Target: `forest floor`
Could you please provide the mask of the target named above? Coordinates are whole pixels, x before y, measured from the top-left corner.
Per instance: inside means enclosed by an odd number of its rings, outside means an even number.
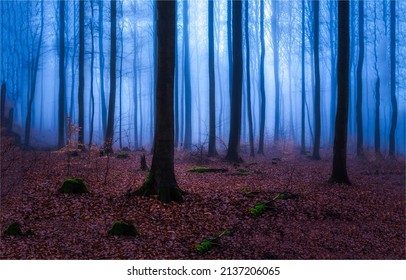
[[[128,152],[129,157],[122,159],[111,156],[100,156],[98,150],[87,151],[70,157],[63,151],[22,151],[3,139],[2,146],[0,259],[406,259],[405,170],[405,159],[376,158],[373,154],[360,158],[349,155],[348,160],[349,175],[353,184],[349,186],[327,183],[331,170],[331,150],[322,152],[322,160],[314,161],[293,148],[281,147],[265,156],[250,157],[243,154],[245,162],[238,166],[225,162],[222,157],[210,158],[195,153],[175,152],[175,170],[179,186],[187,193],[183,204],[162,204],[154,197],[126,197],[125,193],[130,187],[133,191],[142,184],[148,173],[140,170],[140,157],[144,152]],[[82,177],[91,193],[74,195],[62,194],[57,191],[64,180],[70,177]],[[139,236],[129,237],[108,236],[108,232],[115,221],[132,221],[139,232]],[[4,232],[9,225],[16,221],[21,223],[23,233],[32,229],[34,236],[5,236]],[[203,241],[218,236],[226,230],[232,235],[223,235],[217,240],[220,244],[203,253],[197,251],[195,247]],[[268,202],[274,198],[273,207],[255,217],[250,211],[258,202]],[[187,171],[198,166],[227,169],[216,173],[200,173]],[[287,193],[287,199],[275,198],[281,192]],[[148,167],[152,157],[146,152]]]

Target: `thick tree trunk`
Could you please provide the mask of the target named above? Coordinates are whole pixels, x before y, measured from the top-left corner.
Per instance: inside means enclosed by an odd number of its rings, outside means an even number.
[[[242,160],[239,155],[240,144],[241,124],[242,93],[242,26],[241,22],[242,16],[242,1],[235,1],[232,8],[233,16],[233,35],[232,39],[233,47],[233,82],[232,91],[230,123],[230,131],[228,149],[226,159],[232,162],[241,162]]]
[[[116,33],[117,33],[116,27],[117,23],[116,18],[117,20],[117,3],[115,0],[111,0],[111,31],[110,29],[111,35],[110,60],[110,91],[109,102],[108,119],[105,138],[105,149],[106,153],[112,153],[113,140],[114,134],[114,118],[115,110],[116,88],[116,41],[117,37]]]
[[[319,54],[319,1],[313,1],[313,12],[314,14],[313,19],[314,51],[315,80],[315,102],[314,106],[315,118],[315,134],[312,158],[317,160],[320,159],[320,152],[319,154],[320,146],[321,127],[320,112],[320,77]]]
[[[359,0],[359,19],[358,23],[359,37],[359,53],[357,69],[357,89],[356,112],[357,137],[357,155],[359,156],[363,155],[363,136],[362,113],[362,87],[363,83],[362,80],[362,76],[364,56],[364,2]]]
[[[260,66],[260,121],[260,130],[258,150],[258,154],[264,154],[264,141],[265,121],[265,106],[266,102],[265,87],[264,69],[265,53],[265,38],[264,33],[265,35],[264,26],[264,1],[260,1],[260,37],[261,43]]]
[[[209,137],[208,156],[213,156],[217,155],[216,144],[216,129],[215,124],[216,126],[215,117],[215,83],[214,60],[214,1],[209,1],[208,6],[209,11],[208,12],[208,20],[209,26],[208,30],[209,48]]]
[[[351,184],[347,174],[346,160],[347,154],[347,138],[348,116],[349,88],[349,44],[350,40],[349,33],[349,1],[338,1],[338,53],[337,64],[338,94],[337,109],[335,125],[335,133],[333,153],[333,167],[332,174],[329,180],[332,183],[338,183]]]
[[[174,116],[173,103],[175,51],[175,47],[176,5],[174,1],[157,1],[158,19],[157,27],[158,37],[158,59],[156,101],[156,116],[155,135],[152,164],[149,174],[142,187],[134,193],[142,196],[157,195],[160,202],[167,203],[173,201],[178,203],[183,202],[183,191],[178,187],[174,171]]]

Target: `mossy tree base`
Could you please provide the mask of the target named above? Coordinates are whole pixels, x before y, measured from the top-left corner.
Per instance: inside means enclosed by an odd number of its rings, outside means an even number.
[[[76,194],[89,193],[89,192],[83,181],[83,179],[79,178],[69,178],[71,179],[66,179],[63,184],[58,190],[59,192],[63,193]]]
[[[150,172],[142,186],[137,190],[133,194],[137,196],[146,196],[157,195],[160,202],[165,203],[175,202],[178,203],[182,203],[184,200],[183,196],[185,192],[179,188],[175,180],[167,180],[159,182],[155,178],[154,173]]]

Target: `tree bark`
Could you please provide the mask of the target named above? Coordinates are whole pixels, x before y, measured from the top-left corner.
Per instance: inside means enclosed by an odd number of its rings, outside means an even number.
[[[390,131],[389,140],[389,155],[394,157],[395,153],[395,134],[397,122],[398,112],[396,94],[396,35],[395,31],[396,21],[396,1],[390,1],[390,78],[390,93],[392,109],[392,114]]]
[[[64,64],[65,56],[65,13],[65,1],[61,0],[59,10],[59,70],[59,82],[58,111],[58,148],[61,148],[65,146],[64,139],[65,117],[65,62]]]
[[[229,141],[226,159],[232,162],[241,162],[242,160],[239,154],[240,145],[241,123],[242,94],[242,26],[241,22],[242,16],[242,1],[234,1],[232,7],[233,19],[232,17],[233,25],[233,35],[232,39],[233,47],[232,54],[233,52],[233,76],[232,91],[230,123],[230,128]]]
[[[320,152],[319,154],[320,146],[321,127],[320,112],[320,77],[319,54],[319,1],[317,0],[312,2],[313,4],[313,14],[314,12],[313,21],[314,55],[315,77],[315,102],[314,106],[315,118],[315,134],[312,158],[317,160],[320,159]]]
[[[265,52],[264,19],[264,1],[260,1],[260,37],[261,43],[260,66],[260,121],[260,130],[258,150],[258,154],[264,154],[264,141],[265,121],[265,108],[266,104],[265,85],[264,70]]]
[[[214,60],[214,2],[209,0],[208,7],[208,21],[209,25],[208,29],[209,51],[209,139],[208,152],[208,156],[213,156],[217,155],[216,144],[216,129],[215,124],[216,126],[215,117],[215,83]]]
[[[250,63],[250,42],[249,33],[250,35],[249,28],[249,2],[245,0],[245,32],[246,54],[246,68],[247,82],[246,80],[247,86],[247,93],[246,91],[247,97],[247,107],[249,135],[250,151],[250,155],[251,157],[255,157],[254,145],[253,126],[252,114],[251,101],[251,86]]]
[[[302,76],[301,85],[301,138],[301,154],[305,154],[306,153],[305,148],[305,107],[306,99],[305,78],[305,4],[304,0],[302,0],[302,29],[301,40],[302,44],[301,53],[301,78]]]
[[[79,109],[78,124],[80,129],[78,133],[78,143],[80,148],[83,149],[84,147],[84,134],[85,130],[84,121],[84,57],[85,45],[84,22],[85,13],[84,8],[84,1],[79,1],[79,77],[78,100],[78,111]]]
[[[191,84],[190,61],[189,38],[189,14],[188,16],[189,10],[189,6],[187,1],[183,1],[183,21],[184,19],[183,28],[184,52],[184,70],[185,92],[185,125],[184,148],[186,150],[191,150],[192,142],[192,117],[191,104],[192,106],[191,97]]]
[[[273,52],[274,60],[274,72],[275,94],[275,116],[274,137],[274,142],[279,141],[280,135],[280,92],[279,69],[279,4],[279,0],[272,0],[272,18],[271,22],[272,30]]]
[[[357,90],[356,113],[357,137],[357,155],[359,156],[363,155],[363,136],[362,113],[362,75],[364,56],[364,2],[359,0],[359,19],[358,23],[359,37],[359,53],[357,69]]]
[[[350,40],[349,33],[349,1],[338,1],[338,47],[337,68],[338,90],[337,110],[335,124],[335,132],[333,152],[333,167],[332,174],[329,180],[332,183],[338,183],[351,184],[347,174],[346,158],[347,156],[347,138],[348,116],[349,88],[349,44]]]
[[[117,4],[116,0],[111,0],[111,24],[110,28],[111,36],[110,59],[110,88],[109,105],[107,125],[105,139],[104,138],[105,152],[108,153],[112,153],[113,140],[114,136],[114,118],[115,110],[116,88],[116,53],[117,45],[116,47],[117,35],[116,36],[117,30],[116,31],[117,22]]]
[[[173,201],[179,203],[183,202],[183,191],[178,187],[174,171],[174,115],[173,102],[175,54],[175,45],[176,5],[175,1],[157,1],[158,19],[157,25],[158,41],[158,60],[156,98],[156,112],[155,135],[152,164],[149,174],[142,187],[135,191],[136,195],[146,196],[153,195],[158,195],[159,202],[168,203]]]

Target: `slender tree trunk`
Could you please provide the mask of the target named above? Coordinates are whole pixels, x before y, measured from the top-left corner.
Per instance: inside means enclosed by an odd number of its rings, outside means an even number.
[[[274,142],[279,141],[280,135],[280,92],[279,69],[279,13],[279,4],[280,4],[278,0],[272,0],[272,18],[271,22],[272,30],[273,52],[274,56],[274,72],[275,94],[275,116],[274,137]]]
[[[358,2],[359,6],[359,53],[357,69],[357,90],[356,113],[357,137],[357,155],[359,156],[363,155],[363,136],[362,113],[362,86],[363,84],[362,79],[362,75],[364,56],[364,3],[362,0]]]
[[[378,60],[377,55],[377,24],[376,26],[377,17],[376,2],[374,2],[374,36],[373,40],[374,44],[373,43],[374,67],[376,77],[375,88],[375,111],[374,134],[374,144],[375,154],[380,155],[380,78],[377,64]]]
[[[398,112],[396,94],[396,35],[395,31],[396,23],[396,1],[390,1],[390,93],[392,109],[392,114],[390,130],[389,141],[389,155],[394,157],[395,153],[395,134],[397,122]]]
[[[208,156],[213,156],[217,155],[216,144],[216,129],[215,124],[216,126],[215,117],[215,82],[214,59],[214,2],[209,0],[208,7],[208,20],[209,26],[208,30],[209,48],[209,116],[210,120],[209,121],[210,125],[209,130],[209,137]]]
[[[119,92],[119,146],[121,150],[122,148],[122,87],[123,59],[124,40],[123,39],[123,28],[124,27],[120,26],[120,63]],[[122,8],[123,3],[121,3],[121,18],[123,18],[123,6]]]
[[[90,1],[91,7],[91,11],[92,19],[90,24],[91,38],[91,50],[90,81],[90,99],[91,97],[90,104],[91,109],[90,114],[90,121],[89,144],[89,148],[90,150],[93,141],[94,123],[94,88],[93,84],[94,78],[94,29],[93,25],[94,13],[93,0]]]
[[[140,106],[138,106],[137,101],[137,95],[138,95],[142,94],[138,92],[138,87],[137,82],[138,84],[138,80],[137,54],[138,56],[137,49],[137,32],[135,28],[134,32],[133,43],[133,75],[134,73],[133,80],[133,92],[134,114],[134,120],[133,118],[134,126],[134,150],[138,149],[139,145],[138,140],[138,110],[141,109],[141,101],[139,104]]]
[[[301,51],[301,72],[302,76],[301,85],[302,89],[301,90],[301,154],[305,154],[306,153],[305,148],[305,107],[306,99],[305,78],[305,4],[304,0],[302,0],[302,29],[301,40],[302,44]]]
[[[73,52],[71,60],[71,87],[70,106],[69,115],[68,115],[71,120],[75,120],[74,114],[75,110],[74,109],[74,103],[75,97],[74,99],[75,87],[75,81],[76,59],[77,41],[77,37],[75,34],[73,37]],[[73,4],[73,15],[76,19],[77,7],[74,1]],[[73,24],[73,33],[76,34],[77,26],[77,25],[74,19]]]
[[[1,86],[1,105],[0,105],[1,121],[0,120],[1,127],[2,127],[6,125],[5,120],[5,112],[6,94],[6,84],[3,82]]]
[[[332,174],[329,180],[332,183],[338,183],[351,184],[347,174],[346,158],[347,156],[347,138],[348,116],[349,88],[349,44],[350,40],[349,33],[349,1],[338,1],[338,51],[337,66],[338,92],[337,111],[335,125],[335,133],[333,153],[333,167]]]
[[[232,51],[233,53],[232,28],[232,9],[233,1],[227,1],[227,38],[228,56],[229,76],[229,80],[228,78],[229,85],[229,89],[230,103],[232,99],[232,89],[233,81],[232,83],[233,73],[233,56]]]
[[[84,5],[84,1],[79,1],[79,77],[78,100],[78,107],[79,113],[78,124],[80,129],[78,135],[78,142],[81,149],[83,149],[85,128],[84,123],[84,52],[85,47],[84,20],[85,14]]]
[[[183,18],[184,22],[183,27],[184,51],[184,70],[185,92],[185,127],[184,150],[191,150],[192,142],[192,117],[191,104],[192,106],[191,97],[192,99],[191,92],[191,83],[190,62],[189,39],[189,6],[187,1],[183,1]]]
[[[264,154],[264,141],[265,121],[265,106],[266,102],[265,87],[264,69],[265,55],[265,38],[264,33],[265,35],[264,26],[264,1],[260,1],[260,36],[261,44],[260,67],[260,74],[259,72],[260,78],[260,130],[258,150],[258,154]]]
[[[157,194],[160,201],[164,203],[168,203],[172,201],[179,203],[183,202],[183,191],[178,187],[174,170],[174,117],[173,104],[175,53],[176,1],[157,1],[158,19],[157,25],[158,39],[158,56],[156,101],[156,115],[155,136],[151,169],[142,187],[135,192],[136,195],[147,196]]]
[[[112,145],[113,147],[114,127],[115,102],[116,96],[116,40],[117,32],[116,28],[117,22],[116,23],[117,15],[117,3],[115,0],[111,0],[111,22],[110,31],[111,36],[110,59],[110,93],[109,102],[108,119],[105,138],[105,149],[106,153],[113,153]]]
[[[59,82],[58,113],[58,148],[62,148],[65,145],[64,140],[65,116],[65,62],[64,64],[65,56],[65,37],[64,39],[65,31],[65,1],[61,0],[59,10],[59,25],[60,23],[59,30]]]
[[[33,67],[33,71],[32,75],[30,93],[28,103],[27,113],[26,120],[25,128],[24,145],[25,147],[29,147],[31,127],[32,109],[32,107],[35,95],[36,87],[36,79],[38,70],[39,60],[41,53],[42,39],[43,35],[44,23],[44,0],[41,0],[41,16],[40,33],[38,41],[38,45],[36,51],[35,59]]]
[[[242,1],[234,1],[232,9],[233,15],[232,22],[233,20],[233,35],[232,39],[233,47],[232,54],[233,52],[233,81],[231,105],[230,126],[230,130],[229,141],[226,159],[232,162],[241,162],[242,160],[239,155],[240,144],[241,124],[242,93],[242,26],[241,22],[242,16]]]
[[[254,145],[253,126],[252,114],[251,101],[251,87],[250,64],[250,50],[249,27],[249,2],[245,0],[245,31],[246,53],[246,59],[247,91],[247,107],[248,121],[249,135],[250,151],[250,155],[251,157],[255,157]]]
[[[336,57],[336,32],[335,34],[336,26],[336,17],[335,19],[337,3],[336,1],[331,1],[329,9],[330,19],[330,45],[331,61],[330,59],[331,65],[331,78],[330,82],[331,86],[331,91],[330,114],[330,143],[332,143],[334,138],[334,129],[336,110],[337,104],[336,106],[337,98],[337,87],[336,66],[337,62]]]
[[[319,149],[320,149],[321,124],[320,115],[320,83],[319,48],[319,1],[317,0],[312,2],[313,4],[313,14],[314,12],[313,21],[314,51],[315,80],[315,102],[314,106],[315,114],[315,137],[314,142],[313,153],[312,158],[317,160],[320,159]]]
[[[104,0],[100,0],[99,3],[99,16],[98,20],[99,30],[99,53],[100,75],[100,89],[101,109],[102,123],[102,127],[103,135],[107,134],[106,133],[107,119],[107,110],[105,93],[104,86],[104,58],[103,37],[103,4]]]

